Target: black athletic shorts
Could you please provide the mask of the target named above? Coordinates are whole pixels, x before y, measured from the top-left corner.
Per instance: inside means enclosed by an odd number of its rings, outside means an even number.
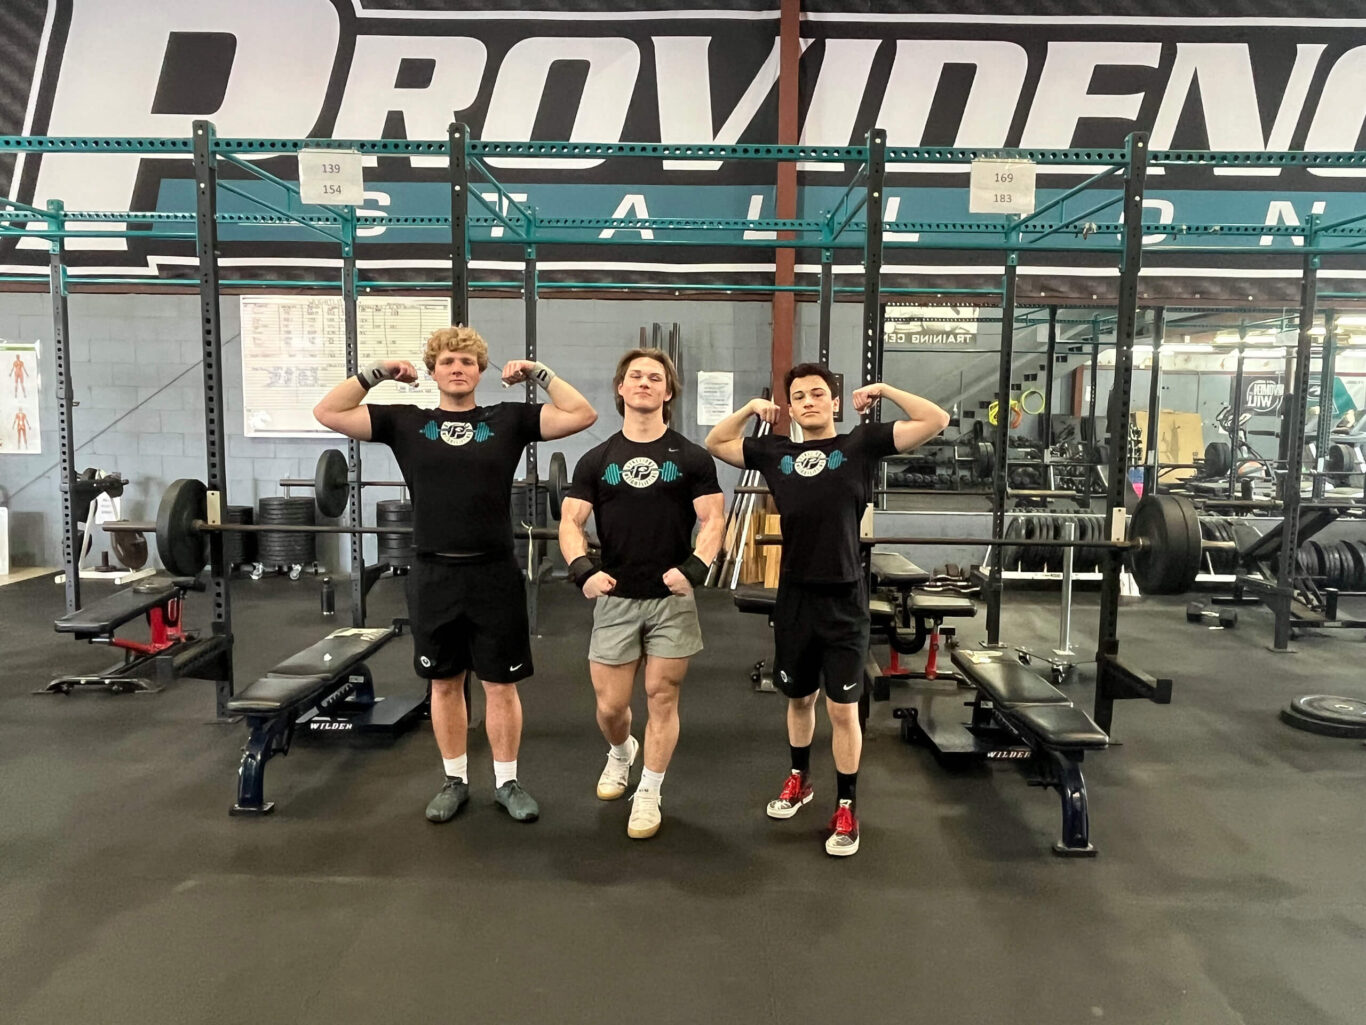
[[[471,667],[482,682],[512,683],[530,676],[533,671],[523,574],[512,553],[505,558],[487,562],[453,563],[419,555],[412,563],[407,582],[409,616],[414,644],[414,671],[422,679],[453,679]]]
[[[854,703],[860,698],[868,649],[870,620],[866,589],[861,582],[842,584],[779,584],[773,620],[775,644],[774,679],[777,689],[790,698],[804,697],[817,692],[823,680],[827,696],[836,703]]]

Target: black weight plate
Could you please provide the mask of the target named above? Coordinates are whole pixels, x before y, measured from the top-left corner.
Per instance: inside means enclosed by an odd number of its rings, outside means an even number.
[[[1327,570],[1323,548],[1317,540],[1311,539],[1305,543],[1310,555],[1309,562],[1310,576],[1317,578],[1325,577]]]
[[[1145,495],[1138,503],[1130,524],[1130,540],[1144,544],[1129,550],[1130,568],[1141,591],[1146,594],[1179,594],[1190,590],[1201,565],[1201,540],[1198,514],[1193,504],[1186,498],[1169,494]]]
[[[203,569],[207,561],[206,536],[197,529],[195,521],[204,519],[207,511],[206,486],[196,479],[177,479],[165,492],[158,507],[156,536],[158,553],[163,565],[173,577],[194,577]]]
[[[1022,568],[1029,572],[1037,571],[1039,564],[1039,549],[1031,545],[1022,548]],[[1038,521],[1036,516],[1025,516],[1024,521],[1024,529],[1023,540],[1032,542],[1038,539]]]
[[[338,449],[327,449],[320,456],[316,465],[314,481],[314,500],[318,511],[324,518],[337,518],[345,511],[349,498],[348,467],[346,456]]]
[[[1294,728],[1319,735],[1349,739],[1359,739],[1366,738],[1366,725],[1359,726],[1347,725],[1326,721],[1306,715],[1295,709],[1293,706],[1281,709],[1279,716],[1282,722]]]
[[[1357,591],[1366,590],[1366,543],[1355,541],[1348,541],[1348,547],[1351,553],[1354,564],[1356,568],[1352,588]]]
[[[1349,565],[1342,551],[1341,542],[1331,544],[1328,549],[1331,557],[1331,586],[1341,590],[1346,590]]]
[[[549,463],[549,508],[550,514],[556,521],[560,519],[563,499],[567,496],[570,482],[568,476],[566,459],[562,452],[556,452],[551,455]]]
[[[978,442],[975,447],[974,469],[979,479],[984,480],[990,479],[994,472],[996,460],[994,446],[986,442]]]
[[[1206,446],[1204,458],[1205,462],[1204,471],[1206,477],[1217,477],[1227,475],[1231,467],[1231,449],[1227,442],[1216,441],[1210,443]]]
[[[1320,694],[1318,695],[1303,695],[1292,700],[1289,708],[1305,717],[1342,726],[1357,727],[1366,732],[1366,701],[1355,698]]]
[[[148,548],[145,535],[140,532],[132,533],[119,532],[111,535],[111,546],[115,556],[126,569],[135,571],[141,569],[146,563],[148,556]]]
[[[1358,567],[1356,550],[1349,540],[1342,540],[1336,545],[1341,565],[1341,589],[1346,590],[1357,590]]]

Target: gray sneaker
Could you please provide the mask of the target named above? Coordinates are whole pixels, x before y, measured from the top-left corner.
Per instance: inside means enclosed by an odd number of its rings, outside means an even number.
[[[515,821],[524,822],[535,822],[539,815],[539,806],[535,799],[523,789],[517,780],[511,780],[494,790],[495,801],[504,807]]]
[[[468,785],[463,779],[447,777],[443,787],[427,806],[425,814],[427,819],[434,823],[444,823],[453,818],[468,799],[469,791]]]

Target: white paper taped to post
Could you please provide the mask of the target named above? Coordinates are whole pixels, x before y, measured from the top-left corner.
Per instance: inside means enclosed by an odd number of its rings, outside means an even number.
[[[1036,166],[1032,161],[985,158],[972,161],[970,183],[970,213],[1023,214],[1032,213],[1036,207],[1035,190]]]
[[[697,425],[702,426],[716,425],[733,411],[733,373],[728,371],[718,372],[698,371],[697,376]]]
[[[300,198],[305,203],[310,204],[358,206],[364,204],[364,189],[361,154],[353,150],[305,149],[298,152],[298,162]]]

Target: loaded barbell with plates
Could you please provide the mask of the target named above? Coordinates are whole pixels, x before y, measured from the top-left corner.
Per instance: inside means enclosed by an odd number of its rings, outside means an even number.
[[[143,534],[155,532],[158,553],[164,567],[172,576],[195,577],[208,563],[206,544],[208,533],[348,534],[411,534],[413,528],[396,526],[352,527],[336,525],[288,524],[255,524],[212,522],[208,519],[208,492],[203,482],[193,479],[178,479],[168,488],[159,502],[156,523],[113,521],[103,524],[103,529],[113,534]],[[513,536],[555,541],[559,535],[555,528],[514,527]]]
[[[346,455],[337,449],[327,449],[319,456],[313,480],[298,478],[280,479],[279,484],[284,487],[313,487],[315,505],[321,515],[327,518],[337,518],[344,512],[349,501],[349,469]],[[551,455],[549,463],[549,479],[545,481],[550,497],[550,514],[554,519],[559,520],[562,500],[567,494],[570,483],[564,453],[556,452]],[[377,487],[407,487],[406,481],[361,481],[362,486]]]
[[[1128,556],[1131,571],[1138,586],[1146,594],[1180,594],[1190,589],[1199,573],[1205,550],[1236,550],[1236,542],[1202,539],[1197,508],[1190,500],[1180,495],[1156,494],[1142,497],[1129,520],[1127,540],[1097,538],[1065,540],[1054,536],[1052,517],[1026,516],[1016,520],[1022,524],[1019,533],[1008,527],[1005,538],[981,537],[910,537],[892,536],[863,539],[864,544],[947,546],[964,545],[1003,546],[1007,553],[1037,548],[1050,549],[1057,554],[1064,549],[1120,550]],[[781,535],[760,535],[755,539],[758,544],[782,544]]]

